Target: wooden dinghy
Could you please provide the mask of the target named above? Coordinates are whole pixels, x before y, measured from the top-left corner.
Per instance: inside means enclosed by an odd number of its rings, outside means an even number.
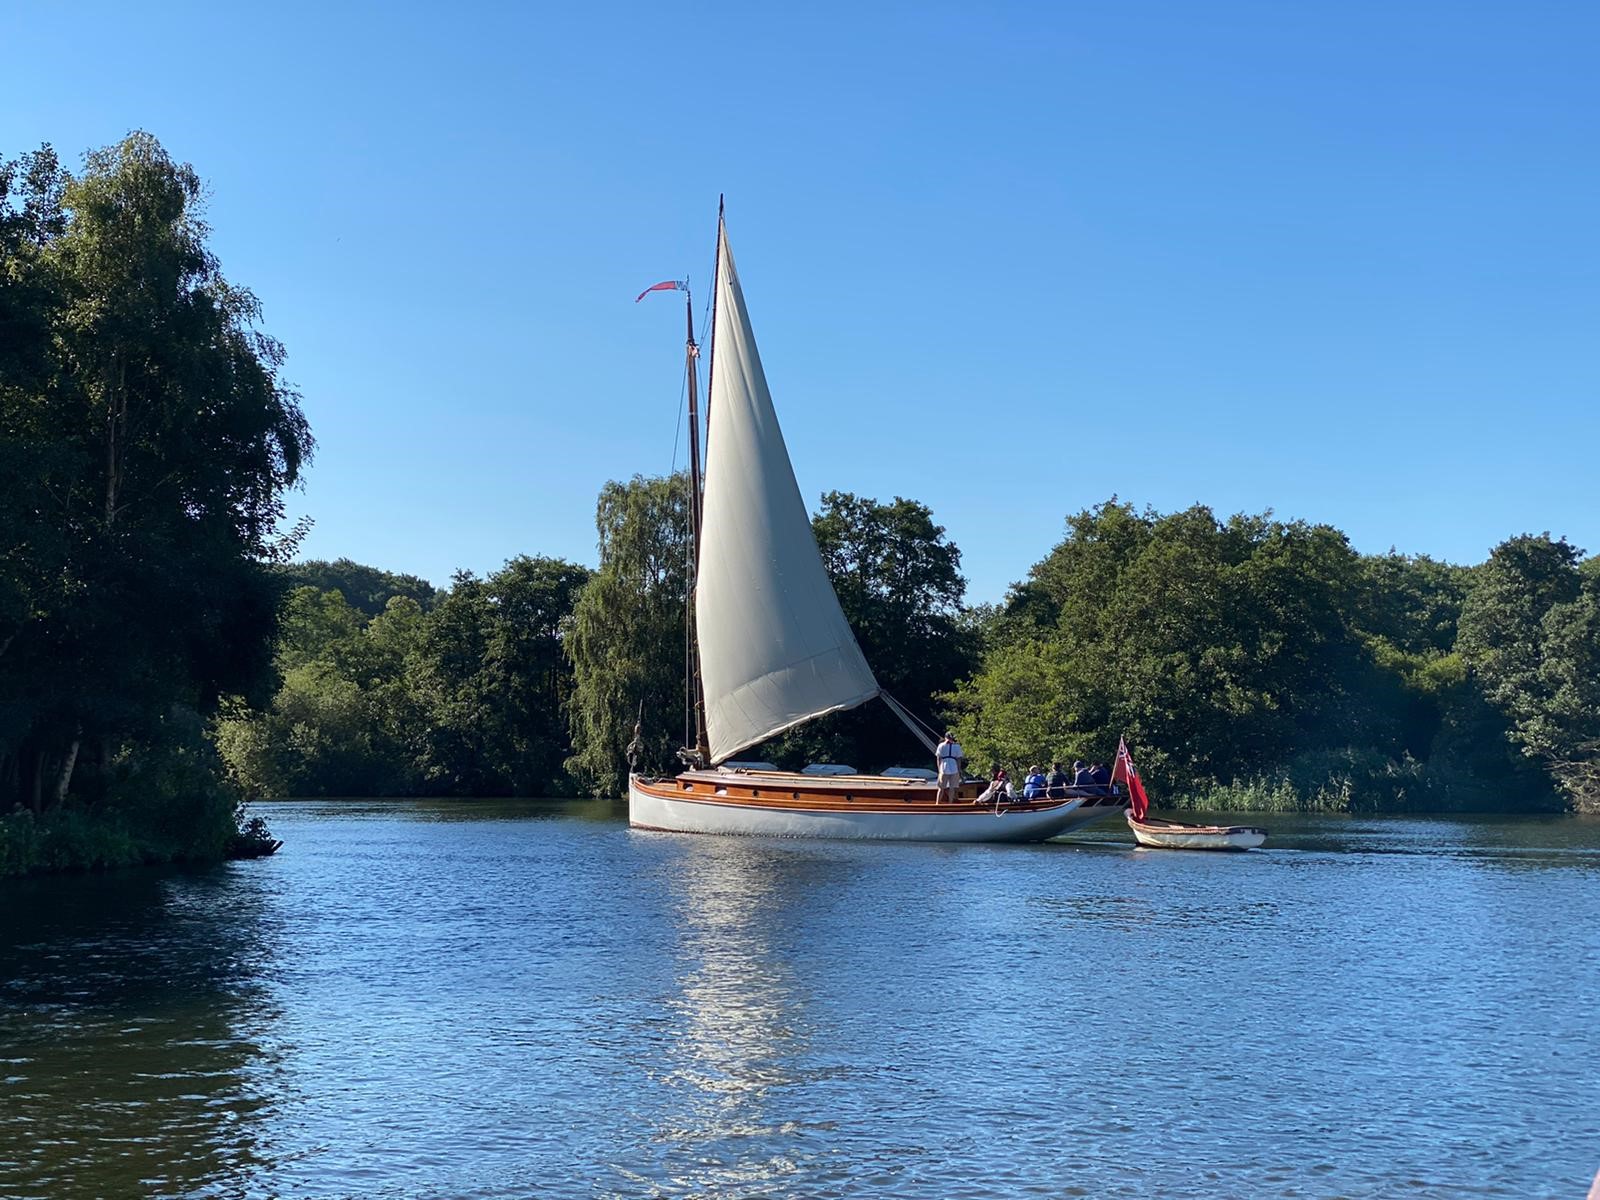
[[[1268,832],[1263,827],[1199,825],[1147,817],[1138,820],[1130,810],[1126,819],[1139,845],[1153,848],[1245,851],[1261,846]]]
[[[1153,848],[1245,851],[1263,845],[1267,831],[1259,827],[1198,825],[1149,817],[1147,795],[1124,739],[1119,744],[1117,761],[1112,775],[1113,781],[1125,782],[1129,792],[1129,807],[1125,816],[1139,845]]]

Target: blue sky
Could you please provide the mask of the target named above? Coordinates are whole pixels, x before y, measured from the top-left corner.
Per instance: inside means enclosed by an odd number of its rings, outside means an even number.
[[[1398,550],[1472,563],[1509,534],[1547,529],[1600,551],[1600,222],[1600,8],[1579,3],[1212,3],[493,6],[12,5],[0,10],[10,48],[0,80],[0,154],[51,142],[75,165],[83,151],[145,127],[209,181],[214,244],[229,277],[259,294],[320,445],[294,511],[317,521],[303,550],[446,580],[457,566],[487,572],[519,552],[594,561],[593,498],[603,481],[671,467],[681,380],[682,309],[665,295],[633,305],[644,285],[688,273],[706,296],[718,192],[801,488],[812,505],[829,488],[925,501],[962,550],[972,600],[995,600],[1060,538],[1065,515],[1114,495],[1167,510],[1195,503],[1334,523],[1363,551]]]

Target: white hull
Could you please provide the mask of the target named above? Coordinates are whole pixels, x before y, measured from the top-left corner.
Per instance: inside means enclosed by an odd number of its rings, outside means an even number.
[[[659,795],[641,786],[636,776],[629,779],[629,824],[637,828],[673,832],[836,839],[870,839],[931,842],[1035,842],[1047,839],[1100,818],[1123,811],[1119,806],[1099,805],[1083,808],[1083,798],[1070,798],[1050,807],[1025,810],[973,806],[970,802],[943,805],[940,811],[929,811],[925,805],[909,811],[831,811],[762,806],[748,802],[721,803],[713,799],[683,799]]]
[[[1155,848],[1203,850],[1223,850],[1242,851],[1257,848],[1264,843],[1268,831],[1258,827],[1236,827],[1196,826],[1164,821],[1146,822],[1136,821],[1130,814],[1127,821],[1139,845]]]

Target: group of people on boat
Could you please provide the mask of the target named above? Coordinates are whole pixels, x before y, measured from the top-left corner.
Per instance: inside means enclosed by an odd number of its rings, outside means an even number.
[[[1070,796],[1116,794],[1111,769],[1103,763],[1074,760],[1070,773],[1060,761],[1052,762],[1048,775],[1039,764],[1031,766],[1019,789],[1014,789],[1008,771],[998,762],[993,768],[987,789],[979,797],[979,802],[1049,799],[1064,799]],[[947,732],[935,751],[937,770],[937,802],[956,801],[966,754],[951,732]]]
[[[1059,762],[1053,762],[1048,775],[1040,764],[1031,766],[1021,785],[1020,798],[1024,800],[1048,799],[1063,799],[1073,795],[1105,795],[1114,794],[1110,769],[1102,763],[1087,763],[1075,759],[1070,772]],[[1006,768],[997,764],[993,769],[990,780],[991,799],[996,796],[1007,799],[1018,799]]]

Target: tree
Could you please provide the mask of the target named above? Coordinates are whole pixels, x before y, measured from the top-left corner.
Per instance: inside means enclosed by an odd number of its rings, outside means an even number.
[[[24,204],[4,219],[8,244],[5,325],[28,343],[9,353],[0,392],[0,461],[28,460],[26,511],[7,528],[6,562],[21,564],[0,592],[4,728],[0,732],[0,794],[42,811],[65,798],[82,761],[93,763],[101,785],[136,768],[140,748],[195,726],[172,713],[209,714],[224,694],[256,692],[268,677],[282,583],[265,566],[288,549],[278,533],[285,493],[296,481],[313,445],[296,395],[282,380],[283,347],[257,330],[260,308],[251,294],[228,283],[207,246],[199,179],[191,167],[174,163],[152,136],[137,132],[114,147],[92,153],[77,178],[55,172],[45,153],[7,169],[7,187],[24,178]]]
[[[416,795],[420,788],[413,747],[416,739],[405,679],[406,664],[420,641],[421,610],[410,598],[395,598],[383,614],[369,622],[364,613],[347,604],[340,592],[301,587],[292,592],[285,606],[276,664],[283,680],[268,706],[259,712],[235,705],[218,725],[215,738],[232,775],[249,794],[272,796]]]
[[[1486,697],[1525,730],[1548,706],[1551,693],[1541,677],[1544,620],[1552,609],[1578,599],[1582,582],[1576,565],[1582,553],[1563,540],[1554,541],[1547,535],[1515,537],[1497,546],[1480,571],[1462,612],[1459,642],[1469,666],[1483,685]]]
[[[960,553],[924,504],[897,496],[891,504],[834,490],[824,496],[812,523],[814,536],[843,611],[880,685],[914,712],[930,720],[941,697],[977,666],[977,639],[960,606],[966,584],[960,573]],[[885,706],[873,704],[821,718],[756,749],[753,754],[793,765],[823,761],[847,763],[863,770],[929,758],[927,750]]]
[[[391,597],[402,596],[414,600],[424,609],[431,608],[440,593],[428,582],[414,575],[393,573],[357,563],[347,557],[331,561],[309,560],[287,564],[282,568],[284,575],[297,586],[311,586],[321,591],[338,590],[349,604],[371,617],[381,614]]]
[[[525,557],[514,559],[486,581],[462,571],[429,618],[411,681],[426,718],[425,761],[430,790],[469,795],[545,794],[563,786],[568,745],[568,704],[573,685],[571,667],[564,650],[576,603],[590,577],[587,568],[558,559]]]
[[[566,765],[580,786],[598,795],[620,795],[626,779],[625,751],[636,721],[642,723],[646,748],[645,765],[662,770],[673,765],[675,748],[681,746],[685,722],[684,661],[687,561],[690,549],[686,473],[665,477],[635,477],[627,483],[608,482],[599,495],[596,518],[600,564],[578,597],[565,647],[574,672],[570,716],[573,752]]]
[[[48,146],[14,160],[0,160],[0,810],[20,799],[43,803],[45,750],[32,744],[47,683],[36,675],[44,655],[30,654],[25,633],[62,606],[73,585],[63,575],[70,535],[48,490],[54,479],[72,474],[77,465],[72,450],[53,435],[47,398],[64,388],[64,370],[53,336],[66,302],[64,285],[48,253],[66,225],[61,199],[69,178]]]
[[[1013,591],[1006,611],[993,621],[982,669],[954,693],[964,743],[975,760],[1020,764],[1062,758],[1107,759],[1124,733],[1139,749],[1141,765],[1160,790],[1192,789],[1277,767],[1298,756],[1353,746],[1396,748],[1397,724],[1381,674],[1352,623],[1362,586],[1360,563],[1341,533],[1328,527],[1241,514],[1221,523],[1202,505],[1164,516],[1112,501],[1068,518],[1068,536]]]
[[[564,762],[570,751],[569,708],[574,688],[573,666],[564,649],[573,625],[575,607],[593,574],[587,567],[556,558],[522,556],[511,560],[488,581],[496,616],[491,632],[485,668],[490,678],[489,693],[502,715],[503,743],[495,750],[498,769],[513,795],[547,794],[566,786]]]
[[[1544,652],[1540,668],[1540,687],[1548,697],[1546,709],[1526,731],[1527,745],[1535,755],[1546,760],[1557,786],[1579,812],[1600,812],[1600,572],[1586,571],[1579,596],[1570,602],[1554,606],[1541,622]]]
[[[217,736],[229,768],[250,792],[267,795],[543,795],[563,787],[571,671],[563,650],[574,603],[589,575],[586,568],[556,559],[519,557],[485,580],[463,570],[429,612],[410,596],[392,595],[381,612],[370,618],[336,590],[299,587],[289,597],[276,662],[283,683],[264,712],[237,706],[219,726]],[[346,576],[376,578],[385,573],[351,563]]]
[[[1595,572],[1576,547],[1545,535],[1522,535],[1498,545],[1481,569],[1461,615],[1459,644],[1463,657],[1489,704],[1507,720],[1509,741],[1548,772],[1570,805],[1582,808],[1600,807],[1600,658],[1600,590]]]

